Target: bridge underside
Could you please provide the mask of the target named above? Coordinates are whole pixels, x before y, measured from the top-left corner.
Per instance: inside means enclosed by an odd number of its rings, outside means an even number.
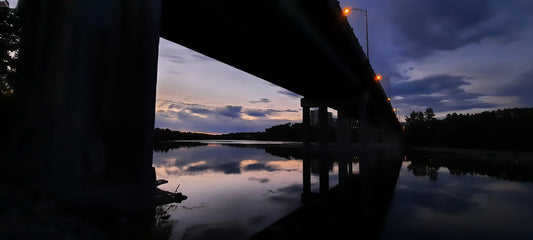
[[[338,110],[343,109],[349,116],[357,117],[359,113],[358,106],[363,92],[369,93],[369,117],[393,119],[390,106],[385,100],[386,96],[381,87],[373,79],[374,73],[357,39],[342,12],[338,2],[334,0],[319,1],[297,0],[278,0],[260,1],[238,0],[221,2],[208,0],[180,1],[171,0],[163,0],[161,28],[161,36],[169,40],[206,55],[280,86],[321,104],[331,107]]]
[[[17,134],[14,138],[12,158],[20,167],[20,175],[43,192],[65,200],[90,205],[106,204],[126,209],[152,208],[155,191],[155,172],[152,166],[152,147],[156,93],[158,40],[161,36],[278,85],[306,97],[302,102],[304,113],[312,107],[319,107],[321,136],[327,129],[327,106],[339,110],[339,115],[347,120],[358,119],[361,129],[380,128],[386,126],[391,129],[398,123],[379,83],[373,81],[374,73],[336,0],[309,1],[305,0],[224,1],[202,0],[177,1],[161,0],[66,1],[54,0],[40,1],[21,1],[23,32],[21,43],[21,81],[17,86],[18,103]],[[349,124],[343,122],[341,132],[348,132]],[[361,135],[368,139],[373,135],[365,129]],[[309,125],[309,113],[304,115],[304,121]],[[342,143],[347,144],[347,135]]]

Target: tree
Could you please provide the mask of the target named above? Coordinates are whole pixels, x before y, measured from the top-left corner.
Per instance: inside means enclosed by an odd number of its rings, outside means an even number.
[[[20,38],[21,29],[20,26],[20,19],[17,10],[6,7],[0,7],[0,94],[3,95],[13,93],[15,89],[15,84],[17,76],[17,71],[19,63],[18,59]]]
[[[423,115],[424,115],[424,121],[427,122],[431,122],[435,120],[436,120],[435,115],[435,114],[432,108],[427,108]]]
[[[409,115],[411,116],[406,116],[406,123],[411,127],[418,125],[419,125],[425,121],[424,113],[420,112],[411,111],[413,112]]]

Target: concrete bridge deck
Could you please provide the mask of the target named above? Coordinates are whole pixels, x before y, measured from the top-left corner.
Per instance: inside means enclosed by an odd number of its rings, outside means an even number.
[[[336,0],[311,1],[299,0],[286,0],[252,1],[238,0],[221,2],[205,0],[184,1],[162,0],[161,36],[169,40],[199,52],[301,95],[313,101],[338,110],[343,109],[350,116],[355,117],[359,115],[359,105],[362,93],[369,93],[369,117],[387,118],[389,122],[397,121],[383,89],[374,79],[375,74],[353,31],[342,12],[341,8]]]

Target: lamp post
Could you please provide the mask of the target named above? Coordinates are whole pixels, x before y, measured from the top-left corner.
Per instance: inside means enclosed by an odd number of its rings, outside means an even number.
[[[364,14],[365,18],[366,28],[366,35],[367,59],[370,60],[369,55],[369,49],[368,32],[368,17],[367,10],[358,8],[351,8],[347,7],[343,9],[343,13],[346,17],[347,16],[353,11],[358,11]]]

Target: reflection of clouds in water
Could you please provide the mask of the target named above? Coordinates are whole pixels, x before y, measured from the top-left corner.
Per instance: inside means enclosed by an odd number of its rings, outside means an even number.
[[[256,164],[259,162],[256,160],[250,159],[247,159],[240,161],[240,167],[246,167],[248,165],[252,164]]]
[[[300,184],[296,184],[292,185],[281,188],[278,189],[278,192],[287,193],[301,193],[302,191],[302,185]]]
[[[200,165],[196,166],[191,166],[184,170],[187,172],[190,172],[195,173],[209,170],[210,168],[209,166],[205,165]]]
[[[201,167],[206,165],[206,161],[197,161],[199,162],[194,162],[186,165],[182,167],[184,170],[188,170],[188,169],[197,167]]]
[[[506,182],[494,182],[489,184],[485,186],[485,189],[492,191],[506,191],[519,192],[526,193],[531,191],[530,187],[529,189],[525,186],[522,184],[505,181]]]
[[[265,149],[220,146],[206,146],[174,149],[168,152],[154,152],[154,166],[158,177],[168,179],[169,183],[162,187],[173,191],[175,187],[181,184],[180,190],[190,198],[183,202],[183,208],[179,208],[172,216],[180,221],[173,230],[177,240],[186,235],[183,239],[198,237],[197,239],[245,239],[300,206],[301,181],[301,160],[290,160],[269,154]],[[211,231],[220,231],[219,234],[211,235]],[[312,185],[317,185],[316,176]],[[300,170],[295,171],[298,165]],[[228,221],[236,221],[229,224]]]
[[[179,175],[182,170],[179,167],[175,166],[170,166],[166,167],[160,166],[155,166],[154,169],[155,167],[156,176],[158,176],[158,178],[165,178],[171,175]]]
[[[170,158],[162,160],[165,162],[165,165],[173,165],[175,164],[177,159],[175,158]]]
[[[210,167],[208,166],[206,161],[198,161],[186,165],[181,168],[186,172],[190,172],[195,173],[205,171],[210,169]]]
[[[302,166],[302,161],[300,160],[286,160],[282,161],[269,161],[266,165],[273,169],[279,170],[292,171],[298,171]]]
[[[226,174],[238,174],[249,171],[265,171],[269,172],[278,171],[297,171],[301,169],[301,160],[288,160],[267,155],[259,149],[251,148],[229,148],[222,146],[213,146],[211,147],[182,148],[166,153],[154,153],[154,166],[159,176],[164,177],[170,175],[194,175],[209,171],[218,172],[222,172]]]
[[[268,171],[272,171],[276,170],[267,166],[263,163],[256,163],[254,164],[250,164],[245,166],[243,169],[247,171],[259,171],[264,170]]]
[[[411,207],[416,208],[422,208],[431,209],[432,211],[450,214],[458,214],[463,213],[474,210],[479,205],[474,201],[469,198],[465,198],[464,196],[455,195],[455,194],[440,193],[436,191],[424,191],[408,190],[404,190],[404,194],[409,195],[410,199],[410,205],[417,205]]]
[[[300,184],[293,184],[295,185],[291,185],[277,189],[276,193],[279,193],[268,197],[269,200],[272,201],[280,203],[285,202],[291,202],[295,201],[294,196],[298,196],[299,195],[297,194],[302,192],[302,185]]]
[[[266,183],[270,180],[267,178],[261,178],[252,177],[248,178],[249,180],[254,181],[258,181],[260,183]]]
[[[229,162],[231,163],[227,163],[219,165],[215,167],[215,171],[220,171],[225,173],[226,174],[240,174],[241,172],[240,163],[238,162]]]
[[[529,202],[533,195],[533,184],[505,181],[486,176],[466,175],[459,176],[450,174],[449,171],[440,171],[437,181],[431,181],[424,177],[417,177],[407,170],[408,164],[404,164],[397,185],[393,201],[390,208],[388,223],[385,230],[384,239],[392,239],[427,238],[431,236],[451,238],[480,238],[479,233],[483,232],[487,236],[496,239],[532,239],[524,236],[533,236],[529,224],[533,209]]]
[[[284,196],[276,195],[275,196],[271,196],[267,198],[270,200],[276,202],[290,202],[294,201],[294,198],[289,197],[282,195]]]
[[[219,222],[204,224],[200,224],[192,226],[187,228],[184,235],[187,239],[245,239],[250,234],[247,232],[247,228],[238,222],[227,221],[225,222]]]

